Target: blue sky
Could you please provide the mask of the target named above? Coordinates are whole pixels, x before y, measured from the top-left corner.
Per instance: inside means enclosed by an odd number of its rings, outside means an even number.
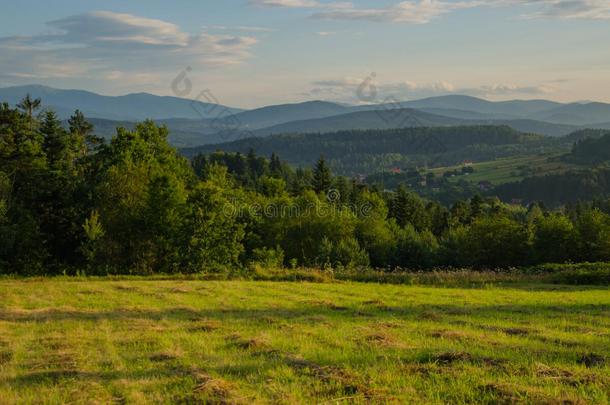
[[[404,100],[444,94],[469,94],[493,100],[547,98],[561,101],[610,100],[610,0],[418,0],[414,1],[384,0],[325,1],[321,0],[239,0],[170,2],[153,0],[129,1],[24,1],[3,4],[0,19],[0,86],[39,83],[61,88],[77,88],[113,95],[141,92],[196,98],[204,89],[222,104],[245,107],[318,99],[350,103],[381,102],[390,98]],[[188,88],[171,85],[183,71],[192,85]],[[362,98],[361,83],[374,84],[375,94]]]

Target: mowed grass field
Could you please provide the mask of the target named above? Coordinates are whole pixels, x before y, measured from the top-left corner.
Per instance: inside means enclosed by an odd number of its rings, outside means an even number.
[[[577,169],[579,166],[563,162],[558,159],[559,154],[551,154],[549,155],[534,155],[514,157],[497,159],[498,160],[475,163],[472,166],[476,172],[468,175],[462,175],[451,178],[452,181],[464,180],[475,183],[482,181],[489,181],[495,185],[499,185],[507,183],[521,181],[524,177],[539,176],[563,173],[571,169]],[[444,172],[456,170],[460,171],[463,165],[456,166],[437,168],[430,171],[437,176],[442,176]]]
[[[0,403],[384,403],[608,403],[610,392],[610,291],[606,288],[547,286],[519,286],[468,288],[441,288],[349,283],[312,284],[308,283],[105,280],[0,280]]]

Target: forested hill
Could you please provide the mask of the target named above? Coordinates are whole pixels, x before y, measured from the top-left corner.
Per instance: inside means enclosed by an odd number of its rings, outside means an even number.
[[[401,155],[405,156],[422,155],[435,155],[455,152],[466,148],[478,146],[486,148],[497,146],[536,143],[543,142],[546,138],[542,136],[524,134],[505,126],[461,126],[457,127],[430,127],[377,130],[366,130],[344,131],[329,133],[294,134],[276,135],[264,138],[249,138],[222,144],[183,149],[182,153],[189,158],[201,153],[206,154],[219,150],[246,153],[252,149],[262,155],[269,155],[274,152],[280,155],[291,164],[300,165],[311,165],[322,153],[328,160],[341,159],[358,159],[366,156]]]
[[[594,135],[577,141],[574,146],[571,154],[567,158],[567,159],[577,163],[586,164],[598,164],[610,161],[610,131],[601,132],[601,131]]]

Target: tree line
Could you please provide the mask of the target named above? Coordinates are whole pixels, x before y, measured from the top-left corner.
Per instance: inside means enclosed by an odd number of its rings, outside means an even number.
[[[504,204],[497,198],[475,196],[448,206],[422,198],[404,185],[390,191],[333,174],[323,157],[312,168],[294,169],[273,153],[268,159],[250,151],[246,154],[217,152],[186,159],[167,143],[168,130],[147,120],[130,130],[121,127],[108,143],[95,136],[93,127],[78,110],[64,127],[52,111],[37,114],[41,102],[28,97],[16,108],[0,104],[0,272],[15,274],[58,274],[85,271],[89,274],[134,274],[223,272],[246,271],[251,264],[292,267],[303,266],[327,267],[430,268],[437,266],[506,267],[549,262],[610,261],[610,206],[602,202],[589,202],[552,211],[537,203],[526,208]]]

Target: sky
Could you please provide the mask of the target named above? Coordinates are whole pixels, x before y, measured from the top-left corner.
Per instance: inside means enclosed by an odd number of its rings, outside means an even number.
[[[0,18],[0,87],[28,84],[41,84],[59,88],[87,90],[111,96],[139,92],[199,99],[242,108],[312,100],[324,100],[355,104],[415,99],[448,94],[466,94],[493,100],[524,99],[548,99],[566,102],[592,100],[610,103],[610,0],[376,0],[329,1],[323,0],[188,0],[169,2],[165,0],[52,0],[24,0],[2,4]]]

